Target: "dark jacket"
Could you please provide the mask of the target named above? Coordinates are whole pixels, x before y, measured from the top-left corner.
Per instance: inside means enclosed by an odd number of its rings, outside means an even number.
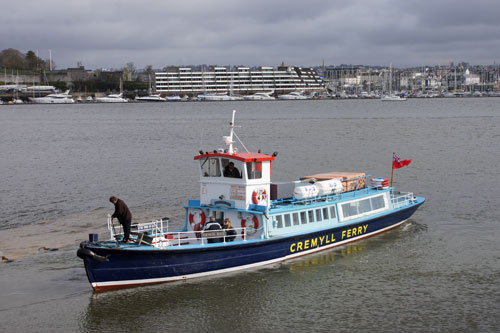
[[[237,234],[235,230],[232,228],[227,228],[229,229],[225,229],[226,235],[226,241],[229,242],[234,241],[234,238],[235,240]]]
[[[206,224],[204,230],[208,230],[212,231],[217,230],[222,230],[222,228],[220,224],[217,222],[213,221]],[[218,243],[223,241],[223,239],[222,238],[214,237],[209,237],[207,240],[208,243]]]
[[[132,215],[128,207],[125,203],[125,202],[120,199],[119,198],[115,204],[115,211],[112,216],[112,218],[117,218],[121,224],[130,224],[132,219]]]
[[[239,170],[235,167],[234,166],[232,170],[228,167],[226,167],[224,171],[224,177],[238,178],[242,178],[241,177]]]

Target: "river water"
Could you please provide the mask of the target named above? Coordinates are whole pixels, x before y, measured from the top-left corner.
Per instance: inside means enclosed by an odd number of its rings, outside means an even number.
[[[254,332],[295,330],[322,331],[500,331],[500,235],[498,199],[500,160],[500,98],[423,99],[397,103],[383,103],[378,100],[354,100],[133,104],[115,105],[97,104],[75,105],[17,105],[0,107],[0,168],[2,176],[0,191],[0,253],[7,259],[0,265],[0,332],[173,331],[177,332],[238,331]],[[236,109],[237,134],[250,151],[280,152],[273,166],[273,181],[290,181],[305,175],[329,171],[367,172],[375,176],[390,177],[392,153],[413,161],[409,166],[395,171],[395,187],[426,197],[427,201],[406,224],[390,232],[322,253],[259,269],[196,280],[94,294],[86,277],[82,261],[76,257],[77,245],[91,232],[99,232],[101,239],[106,237],[106,216],[114,209],[107,199],[114,194],[126,201],[138,223],[169,215],[174,226],[182,226],[185,202],[199,196],[198,173],[193,157],[200,150],[221,149],[233,108]]]

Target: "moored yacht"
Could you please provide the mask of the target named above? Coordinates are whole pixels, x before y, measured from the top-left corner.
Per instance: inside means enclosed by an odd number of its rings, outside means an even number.
[[[112,94],[102,97],[95,97],[95,102],[104,103],[123,103],[128,102],[128,100],[124,98],[122,93],[118,94]]]
[[[157,95],[150,95],[144,96],[138,97],[140,96],[135,97],[135,101],[144,102],[165,102],[166,100],[166,98],[161,97],[159,94]]]
[[[275,100],[276,98],[272,96],[271,96],[274,92],[275,91],[271,91],[269,92],[259,92],[252,95],[250,95],[244,96],[244,99],[247,100]]]
[[[226,93],[217,93],[215,94],[201,94],[197,96],[197,99],[201,101],[230,101],[231,99],[231,97]]]
[[[65,91],[67,92],[56,94],[50,94],[46,96],[42,97],[29,97],[30,102],[38,104],[70,104],[75,103],[75,102],[71,95],[69,95],[69,90]]]
[[[184,100],[178,95],[171,95],[173,96],[168,96],[166,97],[166,101],[171,102],[179,102]]]
[[[381,97],[381,101],[406,101],[407,99],[408,98],[399,95],[393,94],[389,94],[391,95],[385,95]]]
[[[278,99],[283,100],[305,100],[309,98],[302,92],[300,92],[294,91],[287,94],[281,95],[278,96]]]

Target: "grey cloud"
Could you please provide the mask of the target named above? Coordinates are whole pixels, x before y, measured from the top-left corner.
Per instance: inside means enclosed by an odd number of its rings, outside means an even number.
[[[500,27],[497,16],[500,11],[500,3],[492,0],[465,1],[437,0],[432,2],[384,0],[367,1],[357,0],[343,1],[313,0],[306,2],[277,0],[233,1],[156,1],[148,0],[139,2],[117,1],[72,1],[47,0],[37,1],[7,2],[3,4],[3,13],[14,13],[2,17],[0,24],[0,40],[3,48],[13,47],[22,51],[39,50],[40,57],[47,58],[49,48],[59,68],[73,66],[80,60],[89,68],[108,67],[120,67],[131,61],[140,67],[150,64],[157,68],[170,64],[182,65],[207,63],[216,64],[276,65],[282,61],[294,65],[319,65],[324,57],[326,64],[352,63],[357,64],[382,64],[421,65],[424,60],[439,62],[446,59],[482,64],[492,63],[500,52]]]

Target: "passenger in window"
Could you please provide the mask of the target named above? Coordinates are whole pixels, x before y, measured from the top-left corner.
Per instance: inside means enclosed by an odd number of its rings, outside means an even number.
[[[234,241],[235,237],[236,239],[236,232],[233,228],[231,222],[232,221],[228,218],[227,217],[224,221],[224,224],[223,229],[225,230],[226,234],[225,240],[228,242]]]
[[[234,166],[234,162],[230,162],[226,167],[224,171],[224,176],[226,177],[237,178],[241,178],[241,176],[239,170]]]

